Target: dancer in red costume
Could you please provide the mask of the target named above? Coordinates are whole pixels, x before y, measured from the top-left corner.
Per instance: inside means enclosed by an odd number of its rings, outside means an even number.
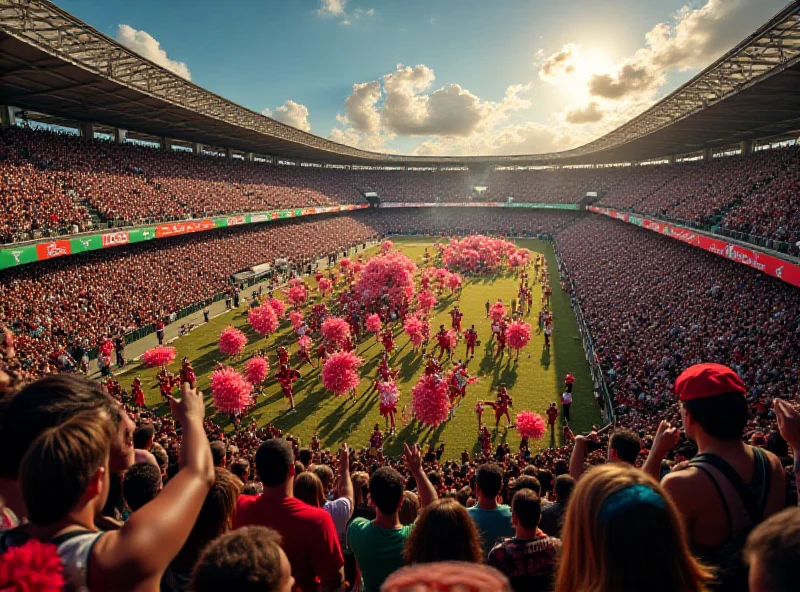
[[[451,321],[451,326],[459,335],[462,331],[462,324],[463,314],[457,305],[450,311]]]
[[[146,407],[145,400],[145,394],[142,387],[142,383],[141,379],[137,375],[134,379],[131,387],[133,400],[136,405],[143,408]]]
[[[382,334],[382,339],[381,337],[382,344],[387,354],[391,355],[394,350],[395,342],[393,333],[391,329],[387,327]]]
[[[476,346],[478,339],[478,335],[475,329],[474,324],[464,333],[466,345],[466,358],[469,359],[474,357],[475,346]]]
[[[297,353],[297,357],[299,361],[301,366],[305,363],[307,363],[313,368],[319,367],[313,363],[310,357],[310,354],[307,348],[302,345],[300,345]]]
[[[378,424],[375,424],[374,429],[369,441],[370,447],[377,451],[382,449],[383,441],[383,435]]]
[[[484,409],[485,403],[479,399],[476,403],[475,408],[476,415],[477,415],[479,431],[480,432],[483,426],[482,421],[482,416]]]
[[[508,427],[511,423],[509,408],[513,406],[513,400],[509,394],[505,384],[502,382],[498,390],[496,401],[491,405],[494,409],[496,424],[496,429],[498,429],[501,418],[505,415]]]
[[[175,376],[167,370],[166,366],[162,366],[157,378],[163,402],[167,403],[172,396],[174,386],[178,384],[178,380],[176,380]]]
[[[289,412],[292,413],[296,412],[293,396],[293,383],[297,381],[300,377],[300,373],[295,369],[289,367],[288,364],[282,364],[280,370],[276,375],[276,378],[279,382],[284,395],[289,400]]]
[[[122,392],[120,383],[113,376],[109,376],[106,382],[106,388],[108,392],[113,398],[120,399]]]
[[[490,456],[492,447],[491,435],[487,427],[485,426],[480,430],[479,440],[481,447],[482,452],[484,456]]]
[[[440,361],[446,352],[447,358],[448,360],[452,358],[452,350],[450,336],[446,330],[444,329],[444,325],[440,325],[440,329],[436,336],[438,344],[439,350],[438,358]]]
[[[196,382],[196,377],[195,372],[190,361],[189,361],[188,357],[184,357],[182,361],[182,366],[180,372],[180,383],[189,383],[190,387],[194,389]]]
[[[505,330],[501,329],[501,331],[497,335],[497,347],[495,357],[495,359],[502,358],[505,352],[507,338]]]
[[[279,360],[279,366],[284,367],[282,366],[288,365],[289,361],[289,355],[287,350],[284,346],[280,346],[277,348],[277,352]]]

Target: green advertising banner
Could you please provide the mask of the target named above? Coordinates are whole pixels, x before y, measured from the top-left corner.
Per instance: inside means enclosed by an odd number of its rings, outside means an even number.
[[[580,204],[538,203],[509,203],[504,205],[501,207],[522,208],[548,209],[571,210],[580,210]]]
[[[38,261],[38,257],[35,245],[28,245],[15,248],[9,248],[0,250],[0,269],[4,269]]]
[[[99,235],[88,235],[70,239],[70,244],[71,254],[74,254],[103,248],[103,241],[102,236],[98,234]]]
[[[155,227],[147,227],[145,228],[139,228],[133,229],[129,231],[129,243],[136,243],[145,241],[150,240],[154,240],[156,237]]]
[[[222,228],[227,227],[227,218],[215,218],[214,220],[214,224],[216,228]]]

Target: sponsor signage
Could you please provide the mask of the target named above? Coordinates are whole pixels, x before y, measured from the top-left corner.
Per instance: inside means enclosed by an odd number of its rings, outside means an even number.
[[[70,239],[71,254],[81,253],[86,251],[95,250],[103,248],[103,242],[100,235],[86,235]]]
[[[15,248],[8,248],[0,251],[0,269],[4,269],[38,261],[38,255],[34,245],[28,245]]]
[[[129,233],[125,231],[121,231],[102,235],[102,247],[105,248],[121,246],[128,244],[130,241],[130,237]]]
[[[71,254],[71,245],[69,240],[57,240],[49,242],[35,245],[38,258],[40,261],[59,257],[69,255]]]
[[[189,220],[160,225],[155,227],[156,233],[156,238],[164,238],[209,230],[215,228],[215,224],[213,220],[209,219],[203,220]]]

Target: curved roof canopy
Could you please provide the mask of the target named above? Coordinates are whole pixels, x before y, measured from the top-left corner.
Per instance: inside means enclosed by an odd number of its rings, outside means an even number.
[[[0,0],[0,102],[73,120],[93,122],[193,142],[322,163],[380,165],[533,164],[581,164],[638,161],[730,145],[739,141],[777,135],[800,129],[800,0],[795,0],[752,35],[683,86],[634,119],[602,137],[578,148],[556,153],[530,155],[437,157],[381,154],[351,147],[293,128],[227,100],[143,58],[46,0]]]

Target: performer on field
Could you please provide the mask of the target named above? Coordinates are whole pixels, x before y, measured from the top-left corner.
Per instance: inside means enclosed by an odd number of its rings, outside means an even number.
[[[289,361],[289,357],[288,350],[284,346],[280,346],[277,348],[277,352],[279,360],[279,366],[283,366],[288,365]]]
[[[451,327],[460,335],[462,331],[461,325],[464,314],[460,311],[457,305],[450,311],[451,321]]]
[[[134,402],[136,405],[143,408],[146,407],[145,402],[145,394],[142,387],[142,382],[140,377],[136,376],[133,381],[131,389]]]
[[[548,420],[548,424],[550,427],[552,433],[554,433],[556,422],[559,412],[556,403],[552,402],[546,413]]]
[[[188,382],[191,388],[195,388],[196,378],[195,372],[190,361],[189,361],[188,357],[184,357],[182,361],[182,366],[180,372],[180,383]]]
[[[444,355],[447,354],[446,359],[452,359],[452,350],[450,337],[447,331],[445,330],[444,325],[440,325],[440,329],[436,336],[439,349],[438,359],[441,360]]]
[[[464,334],[465,336],[466,348],[466,358],[470,359],[474,357],[475,346],[476,346],[478,339],[478,335],[473,324]]]
[[[393,353],[395,344],[394,336],[391,328],[387,327],[383,332],[381,341],[384,348],[386,352],[390,355]]]
[[[288,364],[282,364],[280,370],[276,375],[276,378],[279,382],[284,395],[289,400],[289,413],[295,413],[296,411],[293,396],[293,383],[297,381],[300,377],[300,373],[295,369],[289,367]]]
[[[505,384],[501,383],[500,387],[499,387],[496,400],[494,404],[494,408],[496,423],[496,429],[498,429],[501,418],[505,415],[507,422],[507,426],[511,424],[511,421],[509,411],[509,407],[513,407],[513,401]]]

